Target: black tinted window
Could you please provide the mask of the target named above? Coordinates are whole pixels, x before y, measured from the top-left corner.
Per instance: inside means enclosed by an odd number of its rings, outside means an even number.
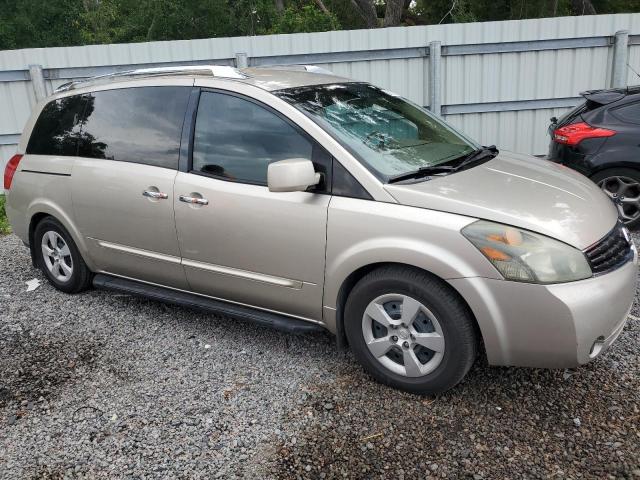
[[[333,195],[370,200],[372,199],[368,192],[362,186],[339,162],[334,160],[333,165],[333,177],[332,193]]]
[[[299,158],[312,159],[312,143],[276,114],[255,103],[235,96],[208,92],[203,92],[201,96],[196,121],[193,152],[193,170],[199,171],[233,180],[251,183],[266,184],[268,165],[273,162],[290,158]]]
[[[84,123],[82,127],[79,155],[84,157],[99,158],[152,165],[161,167],[177,169],[182,126],[190,89],[186,87],[144,87],[92,92],[88,98]]]
[[[84,107],[84,97],[76,95],[55,100],[47,104],[43,109],[35,124],[28,144],[26,153],[30,154],[75,156],[77,151],[77,141],[79,134],[79,123]]]
[[[626,122],[640,124],[640,103],[636,103],[627,105],[617,108],[613,111],[616,117]]]

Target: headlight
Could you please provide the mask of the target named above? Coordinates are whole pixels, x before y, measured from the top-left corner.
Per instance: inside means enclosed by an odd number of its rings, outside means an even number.
[[[575,248],[561,242],[539,234],[506,225],[485,221],[478,221],[469,225],[462,230],[462,234],[489,260],[506,279],[516,281],[547,284],[574,281],[583,279],[593,276],[590,267],[583,253]]]

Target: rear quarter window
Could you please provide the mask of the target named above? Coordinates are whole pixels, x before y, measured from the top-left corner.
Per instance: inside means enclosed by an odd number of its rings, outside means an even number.
[[[622,106],[611,110],[612,114],[620,120],[624,122],[632,123],[636,124],[640,124],[640,102]]]
[[[178,165],[181,132],[190,91],[189,87],[160,86],[162,87],[141,87],[110,90],[94,92],[88,95],[85,111],[81,122],[82,126],[79,143],[79,156],[84,157],[138,163],[166,168],[177,169]]]
[[[54,100],[45,105],[34,126],[26,150],[26,154],[42,155],[75,156],[77,152],[77,143],[80,133],[80,119],[84,110],[84,96],[74,95]]]

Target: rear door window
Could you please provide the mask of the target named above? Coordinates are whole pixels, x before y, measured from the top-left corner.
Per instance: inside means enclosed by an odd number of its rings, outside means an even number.
[[[84,96],[75,95],[57,99],[50,102],[44,107],[35,124],[27,146],[26,154],[66,156],[75,156],[77,152],[77,141],[79,137],[81,117],[84,110]]]
[[[177,169],[180,145],[181,132],[190,91],[188,87],[161,86],[132,88],[101,91],[91,93],[87,98],[86,110],[81,123],[82,127],[79,144],[79,156],[93,158],[138,163],[166,168]]]

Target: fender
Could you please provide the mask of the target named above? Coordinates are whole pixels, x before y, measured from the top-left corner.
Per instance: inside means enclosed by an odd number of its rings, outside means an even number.
[[[50,199],[40,197],[34,199],[29,205],[26,211],[27,223],[30,227],[33,217],[39,214],[47,214],[57,219],[64,227],[72,238],[89,269],[95,270],[95,266],[91,260],[86,254],[87,250],[87,246],[84,237],[75,223],[69,215],[65,213],[65,209]]]
[[[460,230],[477,219],[436,211],[386,203],[334,197],[330,206],[327,233],[327,247],[324,297],[323,302],[326,327],[336,333],[335,311],[339,306],[341,288],[353,273],[373,265],[388,263],[404,264],[424,270],[444,280],[459,278],[481,277],[500,279],[500,275],[479,251],[471,246]]]

